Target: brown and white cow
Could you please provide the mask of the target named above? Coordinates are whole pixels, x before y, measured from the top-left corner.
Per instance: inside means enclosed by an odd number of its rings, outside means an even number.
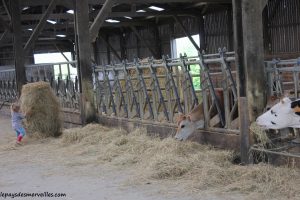
[[[284,97],[278,103],[273,106],[266,112],[257,118],[256,123],[260,126],[265,129],[280,129],[289,127],[296,128],[300,128],[300,99],[293,101],[289,98],[288,97]]]
[[[191,112],[186,115],[180,113],[177,120],[177,127],[178,125],[177,131],[175,137],[175,139],[180,140],[186,140],[195,130],[200,128],[204,128],[204,120],[203,103],[201,103],[195,107]]]
[[[205,128],[204,127],[204,115],[203,104],[201,101],[201,103],[197,105],[194,109],[187,114],[185,115],[181,113],[179,115],[177,119],[177,127],[178,125],[177,131],[175,137],[175,139],[180,140],[185,140],[197,129]],[[220,104],[222,111],[224,106],[223,101],[224,97],[223,96],[223,90],[219,89],[216,89],[216,95]],[[214,108],[211,113],[211,117],[216,115],[218,111]]]

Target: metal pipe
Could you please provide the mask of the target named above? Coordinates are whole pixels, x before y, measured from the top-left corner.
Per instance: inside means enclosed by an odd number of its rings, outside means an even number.
[[[250,147],[250,152],[253,151],[259,151],[261,152],[273,154],[285,156],[289,157],[300,158],[300,155],[290,153],[286,152],[276,152],[260,148]]]

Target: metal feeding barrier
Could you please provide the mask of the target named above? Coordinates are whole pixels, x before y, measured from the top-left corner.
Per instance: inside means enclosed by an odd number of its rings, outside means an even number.
[[[95,89],[97,105],[99,113],[116,117],[135,118],[172,123],[176,121],[176,116],[179,113],[188,113],[196,106],[202,102],[203,103],[205,124],[207,129],[221,128],[225,132],[228,130],[238,130],[237,121],[237,90],[234,76],[231,69],[234,65],[234,52],[228,52],[224,49],[220,49],[218,54],[206,54],[190,57],[181,54],[179,58],[171,58],[164,56],[160,59],[146,58],[148,59],[134,59],[133,62],[125,61],[121,63],[113,63],[108,65],[96,66],[94,70],[95,76]],[[194,86],[194,81],[195,77],[201,79],[201,90],[196,90]],[[198,72],[195,74],[191,73],[191,68],[196,68]],[[222,98],[217,94],[216,90],[222,91]],[[214,116],[212,111],[217,111]]]
[[[71,73],[71,67],[76,69],[76,62],[72,62],[52,63],[29,65],[25,66],[26,77],[27,83],[31,82],[44,81],[49,82],[53,90],[60,100],[62,107],[66,108],[75,109],[79,109],[79,98],[78,79],[76,74]],[[8,69],[6,70],[0,70],[0,101],[7,101],[11,102],[17,100],[17,94],[15,76],[15,69]]]
[[[125,61],[103,66],[96,66],[94,69],[94,90],[96,103],[99,113],[116,117],[120,117],[142,119],[161,122],[172,123],[176,122],[176,115],[183,113],[187,114],[196,106],[202,103],[204,111],[205,128],[225,133],[239,133],[237,123],[237,96],[234,72],[231,71],[234,66],[234,52],[228,52],[224,49],[220,49],[218,53],[214,54],[198,54],[198,56],[189,57],[184,54],[177,58],[171,58],[164,56],[157,60],[152,58],[142,59],[135,59],[131,62]],[[63,63],[30,65],[26,66],[26,77],[28,82],[34,82],[42,80],[49,82],[53,90],[60,99],[61,103],[64,108],[70,108],[79,109],[79,98],[78,81],[77,76],[72,74],[70,68],[76,66],[76,62],[67,62]],[[16,99],[16,89],[14,69],[7,71],[4,70],[0,71],[0,100]],[[194,84],[195,79],[201,79],[201,89],[195,89]],[[197,73],[191,73],[192,67]],[[215,91],[221,91],[221,96]]]
[[[297,98],[299,97],[300,87],[299,83],[300,65],[300,58],[296,58],[298,59],[294,59],[284,60],[274,59],[271,61],[265,61],[267,77],[268,85],[268,92],[270,96],[281,96],[283,95],[285,91],[290,91],[290,95],[294,95],[293,97]]]

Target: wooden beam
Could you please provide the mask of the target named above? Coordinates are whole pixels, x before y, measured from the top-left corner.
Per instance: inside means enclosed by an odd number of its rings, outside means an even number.
[[[70,61],[65,55],[61,49],[54,43],[53,46],[54,44],[54,46],[57,50],[58,51],[60,52],[63,57],[64,57],[67,62],[71,62]]]
[[[147,48],[148,48],[151,53],[153,57],[158,58],[159,56],[157,54],[150,46],[146,41],[145,39],[141,37],[141,36],[138,32],[136,28],[137,27],[131,26],[130,27],[131,29],[137,37],[142,44]]]
[[[133,11],[127,12],[113,12],[109,13],[107,17],[111,17],[116,18],[114,17],[119,17],[123,18],[124,16],[135,17],[139,17],[160,16],[170,16],[174,15],[181,16],[190,16],[194,17],[199,15],[199,11],[195,9],[190,9],[188,10],[179,10],[160,12],[155,12],[151,11],[147,12],[131,12]],[[49,15],[48,19],[63,19],[73,21],[73,15],[68,13],[53,13]],[[38,20],[42,18],[43,14],[22,14],[21,17],[22,21],[29,21]],[[2,16],[2,17],[4,21],[10,21],[10,20],[9,16],[5,15]],[[93,13],[90,13],[90,17],[95,19],[97,15]]]
[[[80,81],[80,89],[81,99],[80,103],[81,119],[82,123],[85,124],[95,120],[96,118],[96,114],[93,96],[93,87],[92,72],[93,74],[91,59],[91,47],[89,29],[89,6],[87,1],[77,0],[75,2],[75,12],[76,28],[77,38],[76,43],[78,54],[78,74]]]
[[[144,1],[138,0],[116,0],[116,3],[121,4],[130,4],[137,3],[141,4],[141,3],[145,4],[152,3],[187,3],[187,2],[186,0],[163,0],[163,2],[160,0],[142,0]],[[23,0],[21,3],[22,6],[34,6],[47,5],[49,4],[49,0]],[[189,0],[188,3],[225,3],[230,4],[231,2],[231,0]],[[106,0],[88,0],[88,3],[91,5],[100,5],[104,4]],[[67,2],[71,1],[73,0],[63,0],[59,2],[59,5],[64,5],[66,1]]]
[[[26,76],[24,62],[24,55],[22,43],[22,35],[21,24],[20,11],[19,0],[11,0],[10,3],[11,12],[12,16],[12,22],[14,41],[14,51],[15,65],[16,81],[18,96],[20,96],[22,87],[26,82]]]
[[[188,32],[186,28],[184,26],[181,20],[175,15],[173,15],[173,17],[177,23],[178,23],[185,34],[189,39],[193,45],[196,49],[196,50],[201,52],[201,49],[200,48],[196,43],[192,37]]]
[[[109,42],[108,38],[104,38],[100,33],[99,37],[105,44],[109,49],[110,47],[110,49],[115,56],[120,60],[118,61],[122,61],[122,59],[119,55],[118,53]]]
[[[11,32],[12,32],[11,25],[9,24],[0,16],[0,24],[7,30]]]
[[[98,35],[100,29],[106,19],[111,12],[111,9],[114,3],[114,0],[106,0],[105,4],[103,6],[97,15],[89,30],[90,34],[90,38],[92,43],[95,42],[96,39]]]
[[[0,38],[0,47],[2,47],[5,43],[9,35],[10,35],[8,30],[5,30],[2,34]]]
[[[43,15],[41,19],[31,35],[31,36],[27,42],[24,48],[25,53],[27,53],[37,39],[40,33],[44,27],[47,22],[48,17],[53,10],[56,6],[56,4],[58,0],[51,0],[51,1],[47,9]]]
[[[4,7],[8,17],[9,21],[11,21],[11,15],[8,9],[7,4],[5,0],[2,0],[2,3]]]

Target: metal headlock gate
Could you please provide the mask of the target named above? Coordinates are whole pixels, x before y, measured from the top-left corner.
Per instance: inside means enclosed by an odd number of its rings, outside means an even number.
[[[298,58],[296,59],[283,60],[275,59],[271,61],[267,61],[265,62],[267,75],[269,94],[271,96],[281,96],[285,93],[283,92],[288,90],[294,94],[288,94],[295,98],[299,98],[300,87],[299,83],[300,67],[300,58]]]
[[[172,123],[176,122],[176,116],[179,112],[187,113],[202,101],[204,111],[205,129],[222,133],[239,133],[238,120],[237,90],[236,89],[234,65],[234,52],[227,52],[221,49],[215,54],[201,54],[191,57],[182,54],[179,58],[170,58],[166,56],[158,60],[151,58],[141,60],[136,58],[133,62],[125,61],[104,66],[95,66],[94,71],[94,86],[95,98],[100,115],[108,115],[118,118],[131,118]],[[70,73],[70,67],[76,66],[76,62],[64,63],[32,65],[26,66],[26,77],[29,83],[41,80],[48,81],[61,102],[63,108],[79,109],[79,93],[77,76]],[[281,95],[288,89],[291,97],[299,98],[299,87],[300,59],[266,61],[266,67],[269,95]],[[16,91],[15,72],[13,68],[6,70],[0,70],[0,101],[5,102],[13,101],[17,98]],[[270,149],[263,149],[253,145],[250,150],[273,154],[282,155],[299,159],[299,153],[290,153],[289,150],[300,146],[297,142],[290,140]],[[193,85],[194,77],[201,78],[201,90],[196,90]],[[192,66],[199,68],[199,74],[192,74],[190,70]],[[222,91],[223,97],[219,99],[216,91]],[[211,115],[213,110],[217,111],[215,116]],[[298,132],[296,131],[295,138],[299,138]],[[279,139],[275,137],[270,140],[274,141]],[[285,133],[281,131],[281,137]]]
[[[300,91],[299,81],[300,71],[300,58],[293,59],[283,60],[275,59],[271,61],[266,61],[265,64],[267,77],[268,89],[268,96],[276,96],[279,98],[283,96],[287,95],[293,100],[298,99]],[[257,145],[253,145],[250,150],[253,151],[260,152],[271,155],[279,156],[283,156],[289,158],[296,159],[300,158],[299,146],[300,148],[300,140],[299,129],[285,128],[287,129],[276,130],[277,134],[269,131],[268,135],[270,138],[270,143],[272,147],[268,148],[267,149]],[[295,160],[290,160],[293,162]]]
[[[158,121],[162,121],[172,123],[176,121],[176,115],[179,113],[187,113],[190,111],[202,101],[204,110],[205,127],[209,129],[220,128],[226,133],[226,130],[238,130],[237,121],[237,93],[235,79],[231,69],[234,65],[234,52],[228,52],[220,49],[218,54],[209,54],[203,55],[199,53],[198,56],[189,57],[181,54],[179,58],[170,58],[166,56],[158,60],[151,58],[141,60],[135,58],[133,62],[124,61],[121,63],[113,63],[109,65],[95,67],[96,97],[99,113],[116,117],[137,118]],[[201,90],[195,90],[193,83],[193,77],[201,77]],[[191,66],[196,66],[199,70],[199,74],[191,74],[190,70]],[[223,97],[220,99],[216,93],[217,89],[222,91]],[[217,114],[213,116],[213,110],[217,110]],[[216,87],[221,84],[221,88]]]
[[[66,108],[75,109],[79,110],[79,97],[78,80],[77,75],[70,72],[70,67],[76,68],[76,62],[64,62],[60,63],[38,64],[32,65],[28,65],[25,67],[26,73],[26,78],[28,83],[31,82],[44,81],[49,82],[53,90],[60,100],[62,107]],[[0,70],[0,101],[4,101],[9,102],[15,101],[17,98],[15,75],[15,71],[12,66],[12,69]]]

